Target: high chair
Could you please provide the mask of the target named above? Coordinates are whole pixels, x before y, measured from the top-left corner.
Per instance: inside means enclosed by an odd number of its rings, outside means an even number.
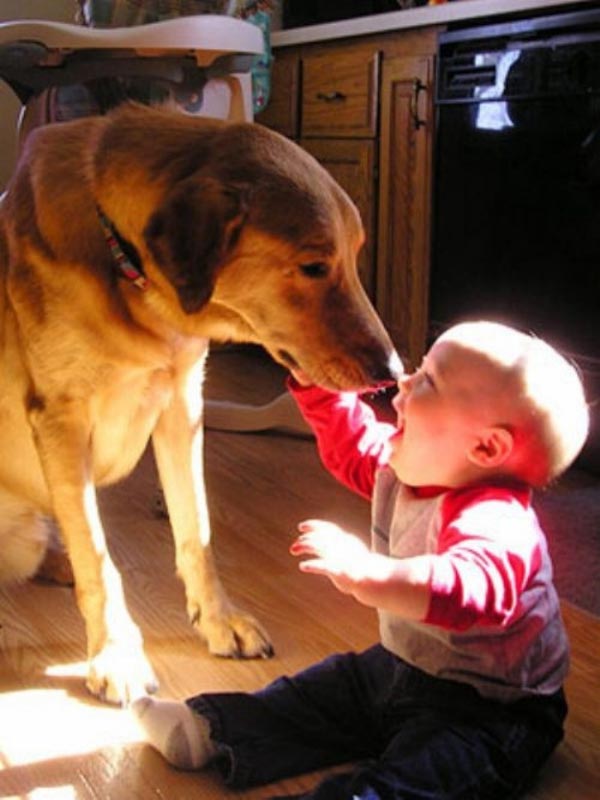
[[[263,33],[254,25],[232,17],[217,15],[196,15],[125,28],[97,28],[39,20],[0,23],[0,78],[10,85],[22,104],[19,126],[19,144],[23,143],[32,128],[58,120],[52,101],[57,88],[81,84],[103,78],[146,78],[168,87],[168,99],[184,112],[236,121],[252,121],[252,91],[250,71],[254,58],[264,51]],[[309,430],[289,395],[285,393],[269,404],[257,407],[218,401],[206,402],[205,423],[208,428],[236,431],[276,429],[295,434],[307,434]]]
[[[146,78],[168,87],[170,99],[176,104],[182,96],[193,100],[193,107],[184,110],[201,115],[234,120],[252,120],[252,104],[250,70],[253,58],[263,52],[262,34],[256,26],[238,19],[217,15],[199,15],[126,28],[96,28],[39,20],[0,23],[0,78],[10,85],[23,105],[19,126],[19,136],[21,143],[32,128],[56,120],[52,110],[52,93],[56,88],[81,84],[101,78]]]

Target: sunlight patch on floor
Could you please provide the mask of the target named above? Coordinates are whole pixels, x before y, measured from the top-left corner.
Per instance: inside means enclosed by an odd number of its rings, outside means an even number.
[[[118,752],[119,746],[140,741],[141,737],[137,725],[126,710],[90,699],[83,701],[63,689],[30,689],[0,693],[0,763],[6,767],[24,765],[46,760],[81,755],[105,748]],[[53,675],[79,675],[80,664],[52,666],[51,671]],[[57,796],[68,798],[69,794]]]
[[[27,800],[76,800],[77,796],[75,788],[71,785],[62,785],[64,786],[42,787],[29,791],[26,796]],[[23,800],[23,795],[8,797],[7,800]]]

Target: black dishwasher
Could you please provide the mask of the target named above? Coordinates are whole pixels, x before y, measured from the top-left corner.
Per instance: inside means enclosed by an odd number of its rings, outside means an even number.
[[[432,337],[453,321],[470,318],[493,318],[534,332],[576,359],[582,369],[590,400],[600,397],[600,9],[579,11],[449,31],[440,37],[436,99],[436,139],[430,311]],[[598,438],[598,411],[596,407],[593,440]],[[598,441],[592,441],[586,452],[598,451]]]

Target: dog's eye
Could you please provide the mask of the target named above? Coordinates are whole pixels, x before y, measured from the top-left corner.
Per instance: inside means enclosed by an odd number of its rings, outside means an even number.
[[[326,276],[328,272],[329,268],[327,264],[323,262],[313,262],[315,263],[303,264],[300,268],[304,275],[310,278],[320,278]]]

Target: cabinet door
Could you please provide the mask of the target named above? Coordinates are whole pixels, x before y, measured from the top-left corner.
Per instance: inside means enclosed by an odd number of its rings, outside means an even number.
[[[275,52],[271,74],[271,87],[270,98],[265,109],[256,116],[257,122],[293,139],[297,138],[299,134],[299,90],[300,62],[298,54],[294,51],[279,50]]]
[[[323,165],[348,194],[360,212],[366,236],[365,243],[359,254],[358,267],[360,278],[370,298],[374,301],[374,273],[375,181],[374,159],[375,143],[371,140],[331,139],[304,139],[299,143]]]
[[[377,279],[376,302],[378,310],[400,353],[410,369],[419,364],[426,347],[427,334],[430,248],[430,223],[433,121],[432,87],[433,83],[433,57],[393,57],[383,62],[381,96],[380,178]]]

